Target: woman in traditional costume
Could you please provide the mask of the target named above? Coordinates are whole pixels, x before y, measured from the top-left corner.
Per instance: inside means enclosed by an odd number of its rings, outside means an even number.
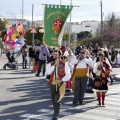
[[[71,60],[75,57],[74,56],[71,50],[68,50],[68,55],[66,57],[66,61],[68,64],[69,65],[71,74],[73,73],[73,71],[74,65],[71,64]],[[72,83],[71,82],[73,81],[70,80],[66,82],[66,90],[71,90],[72,88]]]

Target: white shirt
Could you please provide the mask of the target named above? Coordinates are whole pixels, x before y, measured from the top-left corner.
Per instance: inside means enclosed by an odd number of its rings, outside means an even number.
[[[62,79],[62,81],[67,81],[71,78],[70,69],[67,62],[65,62],[65,75]],[[53,70],[54,72],[55,66],[51,66],[51,63],[50,63],[46,65],[46,71],[48,75],[52,74]]]
[[[93,73],[94,73],[100,76],[100,71],[102,71],[97,69],[100,64],[100,60],[98,63],[97,61],[94,65],[93,69]],[[105,71],[105,67],[101,68]]]
[[[90,58],[89,59],[85,58],[81,60],[80,61],[76,57],[73,58],[71,62],[71,64],[72,64],[74,65],[78,63],[78,65],[76,66],[76,68],[87,68],[87,64],[92,67],[93,66],[92,59]],[[78,62],[79,62],[79,63]]]
[[[110,65],[110,69],[112,69],[112,67],[108,59],[105,57],[106,64],[107,63]],[[96,62],[97,58],[97,57],[93,60],[93,68]]]

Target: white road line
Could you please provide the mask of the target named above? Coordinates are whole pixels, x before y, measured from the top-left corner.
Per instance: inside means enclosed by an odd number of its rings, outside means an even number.
[[[41,120],[51,120],[52,118],[53,117],[49,117],[40,115],[28,114],[23,114],[25,115],[21,115],[20,117],[24,117],[29,119],[30,118]]]
[[[117,113],[116,111],[114,112],[115,111],[111,112],[105,110],[107,109],[104,110],[104,109],[105,108],[96,109],[92,109],[87,106],[83,106],[85,107],[81,109],[84,111],[86,111],[86,113],[96,113],[104,115],[116,116],[120,117],[120,116],[119,112],[120,114],[119,110]],[[42,109],[38,111],[40,112],[44,112],[50,114],[54,113],[52,112],[54,111],[46,109]],[[62,111],[61,113],[60,111],[60,115],[67,115],[68,116],[73,114],[75,113]],[[79,107],[75,108],[72,108],[79,111],[81,108]],[[103,111],[101,110],[102,109],[103,109]],[[79,114],[81,114],[80,112]],[[86,107],[87,107],[87,108],[86,109]]]
[[[80,113],[81,114],[76,114],[72,116],[80,118],[85,118],[89,120],[117,120],[115,119],[103,117],[99,117],[94,115],[95,116],[91,115],[87,115]]]

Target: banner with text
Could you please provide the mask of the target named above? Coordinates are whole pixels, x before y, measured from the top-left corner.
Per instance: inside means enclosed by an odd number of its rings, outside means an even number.
[[[44,36],[43,38],[44,42],[47,46],[58,47],[61,45],[63,33],[64,33],[64,26],[69,14],[70,14],[71,11],[73,7],[72,6],[60,5],[45,5],[44,21]]]

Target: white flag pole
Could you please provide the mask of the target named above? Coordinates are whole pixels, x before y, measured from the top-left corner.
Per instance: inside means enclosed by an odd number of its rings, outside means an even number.
[[[60,6],[62,4],[62,0],[60,0]]]

